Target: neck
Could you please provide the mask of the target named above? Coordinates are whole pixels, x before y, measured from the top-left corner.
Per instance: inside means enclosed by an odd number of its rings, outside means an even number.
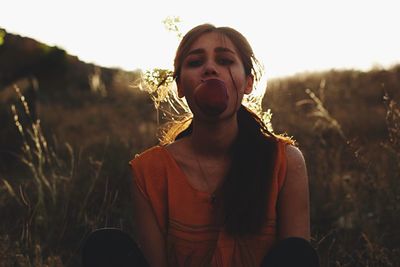
[[[200,155],[205,155],[218,158],[225,157],[229,154],[229,151],[238,134],[238,125],[236,116],[232,116],[231,118],[221,121],[217,123],[213,123],[196,120],[193,121],[193,130],[191,136],[189,137],[191,145],[194,151]]]

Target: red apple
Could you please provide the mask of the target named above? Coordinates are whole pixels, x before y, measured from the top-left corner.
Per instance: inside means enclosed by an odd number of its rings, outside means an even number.
[[[218,79],[208,79],[201,83],[196,89],[194,96],[196,103],[202,111],[207,115],[212,116],[216,116],[224,112],[228,105],[228,98],[227,89],[224,82]]]

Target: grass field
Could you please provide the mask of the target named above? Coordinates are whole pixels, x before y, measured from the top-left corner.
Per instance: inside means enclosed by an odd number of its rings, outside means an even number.
[[[75,106],[39,101],[37,108],[37,120],[31,118],[27,102],[16,92],[14,102],[9,105],[7,126],[13,131],[12,140],[2,141],[16,143],[20,149],[12,152],[19,159],[8,166],[3,166],[0,176],[0,267],[5,266],[79,266],[79,250],[86,235],[94,229],[107,226],[119,227],[130,233],[134,227],[129,196],[130,171],[127,163],[135,154],[156,143],[157,115],[150,100],[143,94],[117,94],[89,99]],[[310,178],[311,200],[312,243],[319,253],[322,266],[400,266],[400,232],[399,228],[400,200],[400,72],[399,67],[386,71],[327,73],[303,75],[270,81],[263,105],[273,111],[272,123],[276,133],[286,132],[295,138],[305,157]]]

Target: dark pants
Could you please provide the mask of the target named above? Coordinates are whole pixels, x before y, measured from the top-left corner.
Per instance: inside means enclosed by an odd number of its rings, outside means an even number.
[[[82,249],[82,263],[83,267],[148,267],[148,264],[136,243],[125,233],[118,229],[114,228],[104,228],[92,232],[86,240]],[[288,238],[278,243],[262,261],[261,267],[315,267],[319,266],[319,260],[317,254],[308,241],[300,238]]]

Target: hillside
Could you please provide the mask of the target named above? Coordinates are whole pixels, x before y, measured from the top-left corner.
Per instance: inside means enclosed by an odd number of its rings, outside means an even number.
[[[364,72],[357,70],[334,70],[317,73],[300,74],[291,77],[269,80],[267,91],[263,103],[265,108],[271,108],[273,114],[273,125],[278,132],[287,132],[295,136],[311,134],[314,129],[316,118],[312,112],[315,111],[316,104],[306,92],[308,88],[321,102],[331,117],[338,121],[345,135],[349,138],[359,137],[365,140],[369,139],[378,140],[384,138],[386,131],[386,114],[385,97],[400,102],[400,64],[389,69],[377,69]],[[324,118],[319,118],[321,123]]]
[[[14,124],[13,115],[10,108],[12,104],[16,105],[20,112],[20,118],[28,122],[40,118],[44,130],[65,142],[78,146],[84,147],[97,144],[110,137],[117,136],[118,142],[129,143],[142,141],[132,138],[132,133],[137,132],[137,127],[141,125],[142,119],[147,121],[152,119],[152,104],[147,95],[132,86],[141,75],[140,71],[130,72],[119,69],[106,68],[83,62],[78,57],[70,55],[61,48],[48,46],[29,38],[8,33],[0,29],[4,33],[3,41],[0,47],[0,119],[2,126],[0,130],[0,170],[5,169],[11,162],[15,162],[15,152],[20,150],[21,142],[17,129]],[[26,100],[30,110],[30,118],[24,118],[24,113],[13,85],[17,85],[20,89]],[[141,129],[146,128],[142,124]]]

